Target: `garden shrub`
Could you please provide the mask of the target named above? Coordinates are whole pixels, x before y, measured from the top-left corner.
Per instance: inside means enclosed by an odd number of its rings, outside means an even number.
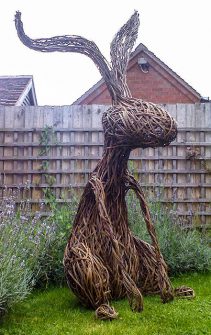
[[[69,190],[69,200],[64,202],[62,205],[57,203],[56,198],[52,192],[48,193],[45,199],[45,202],[49,207],[51,215],[48,218],[48,223],[53,229],[53,233],[50,238],[43,257],[39,260],[40,274],[38,284],[42,286],[43,284],[48,286],[48,283],[54,283],[58,285],[64,284],[65,280],[63,264],[63,257],[65,248],[71,231],[71,227],[77,210],[78,202],[78,197],[73,191]]]
[[[16,204],[18,191],[15,193],[10,190],[5,189],[3,197],[0,202],[0,315],[15,303],[25,298],[31,291],[35,285],[43,286],[51,282],[58,284],[64,283],[65,277],[62,263],[64,251],[70,231],[72,221],[75,215],[78,201],[73,194],[72,201],[67,202],[63,205],[58,205],[53,195],[46,197],[45,202],[49,206],[51,214],[47,217],[42,217],[44,203],[37,212],[32,212],[28,199],[22,201],[19,205]]]
[[[30,292],[35,285],[48,285],[48,283],[63,284],[65,280],[63,266],[63,255],[77,208],[78,202],[78,197],[72,192],[69,201],[60,206],[53,195],[46,197],[46,202],[50,210],[50,216],[46,217],[41,216],[42,208],[38,211],[32,214],[28,200],[22,201],[20,205],[15,205],[16,197],[14,194],[5,191],[3,198],[0,202],[0,314],[17,302],[25,298]],[[155,225],[161,249],[169,268],[171,274],[176,274],[189,271],[206,271],[211,269],[211,250],[205,238],[197,230],[184,230],[177,222],[178,218],[174,215],[170,209],[163,207],[159,201],[154,199],[150,202],[150,208]],[[142,215],[139,204],[133,192],[129,192],[127,197],[129,221],[132,230],[135,235],[146,241],[150,241]]]
[[[192,229],[186,229],[178,222],[180,221],[178,216],[174,214],[170,207],[166,207],[160,202],[158,196],[156,198],[149,200],[150,211],[151,211],[153,221],[155,225],[161,251],[169,268],[170,274],[177,274],[192,271],[196,271],[198,272],[211,270],[211,249],[205,236],[192,227]],[[141,214],[140,206],[134,192],[129,192],[127,198],[128,205],[129,223],[134,234],[138,237],[150,243],[150,238],[147,232],[146,225]]]
[[[201,235],[196,229],[186,230],[178,223],[179,219],[170,208],[164,207],[159,200],[158,196],[149,198],[150,208],[155,225],[162,253],[169,267],[170,274],[177,274],[192,271],[209,271],[211,267],[211,249],[206,241],[206,237]],[[56,199],[51,197],[49,201],[51,212],[50,220],[49,224],[54,227],[54,233],[48,246],[45,256],[42,261],[42,283],[47,281],[62,285],[65,281],[62,261],[64,251],[70,232],[72,223],[77,210],[78,201],[78,197],[72,192],[70,197],[70,201],[61,206],[57,204]],[[129,221],[131,229],[135,235],[146,241],[150,242],[150,238],[147,232],[145,223],[143,219],[138,201],[134,193],[129,191],[127,198]]]
[[[25,298],[29,293],[34,285],[39,275],[40,270],[38,261],[45,254],[46,247],[49,243],[49,236],[51,236],[52,229],[45,221],[41,219],[39,211],[31,215],[28,202],[22,203],[17,209],[15,204],[16,196],[10,191],[5,190],[3,198],[0,203],[0,309],[2,313],[14,303]]]

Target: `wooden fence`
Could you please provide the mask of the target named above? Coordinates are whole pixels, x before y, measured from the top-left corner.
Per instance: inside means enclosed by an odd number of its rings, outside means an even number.
[[[4,185],[13,189],[18,187],[21,191],[28,189],[28,197],[31,203],[41,202],[43,197],[43,190],[53,188],[57,198],[61,203],[65,192],[67,198],[70,187],[78,188],[83,187],[88,180],[89,175],[102,155],[103,147],[103,135],[101,121],[102,113],[108,107],[93,105],[94,106],[30,107],[0,107],[0,196],[2,196]],[[179,215],[184,216],[192,221],[194,217],[196,223],[205,227],[211,225],[211,103],[204,104],[188,104],[166,105],[166,109],[177,119],[179,129],[177,140],[168,147],[153,149],[136,149],[131,154],[130,166],[143,187],[151,187],[154,192],[161,193],[161,201],[174,206]]]

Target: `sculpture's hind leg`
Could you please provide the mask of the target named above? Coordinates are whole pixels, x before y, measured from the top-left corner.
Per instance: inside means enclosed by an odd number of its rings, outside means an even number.
[[[106,268],[103,264],[99,257],[93,255],[90,249],[85,243],[79,243],[74,246],[67,245],[65,252],[64,259],[64,264],[65,272],[67,279],[68,285],[84,305],[97,309],[96,313],[99,318],[106,319],[106,318],[111,319],[116,318],[117,314],[113,308],[109,306],[110,295],[109,280],[109,274]]]
[[[69,247],[68,244],[65,251],[64,260],[64,266],[68,284],[72,290],[78,297],[84,305],[95,308],[99,307],[102,303],[108,303],[110,291],[109,288],[109,275],[107,269],[103,265],[100,259],[92,254],[90,248],[86,245],[82,243],[78,243],[77,245]]]

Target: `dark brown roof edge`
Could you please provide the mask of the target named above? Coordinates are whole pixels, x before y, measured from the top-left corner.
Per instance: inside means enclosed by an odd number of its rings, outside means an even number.
[[[25,79],[29,79],[29,80],[25,87],[23,91],[16,102],[15,101],[15,106],[20,106],[21,104],[24,100],[30,90],[32,91],[32,95],[33,101],[35,106],[37,106],[37,100],[35,88],[34,84],[33,75],[2,75],[4,76],[0,76],[0,79],[20,79],[24,78]]]
[[[37,107],[37,99],[35,89],[33,77],[33,75],[24,76],[24,75],[22,76],[14,76],[17,78],[28,78],[30,79],[24,90],[21,95],[17,101],[15,105],[18,106],[20,106],[31,89],[32,92],[32,95],[35,107],[36,105]]]
[[[71,104],[74,105],[80,104],[80,102],[86,98],[98,88],[104,83],[104,79],[102,78],[96,83],[82,95],[76,100]]]

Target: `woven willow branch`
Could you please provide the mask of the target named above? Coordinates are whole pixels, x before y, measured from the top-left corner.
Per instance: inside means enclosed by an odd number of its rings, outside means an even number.
[[[139,21],[139,15],[136,10],[131,17],[116,34],[111,44],[110,50],[111,62],[113,71],[116,78],[119,84],[122,89],[122,96],[132,96],[126,83],[126,72],[130,56],[134,45],[138,35],[138,30],[140,22]]]
[[[161,254],[155,230],[145,197],[138,183],[128,171],[127,164],[131,150],[135,148],[141,148],[165,146],[175,139],[177,132],[176,122],[165,110],[154,104],[145,102],[140,99],[132,98],[126,82],[126,71],[131,51],[137,37],[139,22],[138,12],[135,12],[123,27],[118,31],[111,44],[111,64],[110,66],[97,47],[95,43],[79,36],[66,35],[43,39],[30,39],[24,32],[20,12],[16,12],[15,20],[16,27],[20,40],[29,48],[44,52],[76,52],[81,53],[91,58],[97,66],[105,81],[112,99],[112,106],[104,112],[102,120],[105,137],[105,143],[103,155],[92,174],[83,193],[74,222],[72,232],[66,247],[64,257],[64,266],[68,284],[83,304],[96,309],[96,316],[102,319],[113,319],[117,317],[117,313],[109,304],[110,300],[127,296],[132,310],[140,312],[143,308],[143,294],[159,293],[164,303],[171,300],[176,296],[194,296],[194,292],[189,288],[184,287],[174,290],[171,285],[167,272],[167,267]],[[151,245],[132,235],[129,227],[125,197],[129,189],[134,191],[140,203],[140,207],[151,239]]]
[[[113,100],[116,101],[116,94],[121,94],[117,86],[116,88],[116,82],[111,70],[111,67],[106,60],[95,43],[84,38],[80,36],[74,35],[70,35],[56,36],[49,38],[32,39],[28,37],[25,33],[23,28],[23,24],[21,20],[21,13],[17,10],[15,17],[15,24],[18,35],[23,44],[31,49],[38,51],[45,52],[74,52],[83,54],[89,57],[95,64],[99,70],[106,83],[108,87]]]

